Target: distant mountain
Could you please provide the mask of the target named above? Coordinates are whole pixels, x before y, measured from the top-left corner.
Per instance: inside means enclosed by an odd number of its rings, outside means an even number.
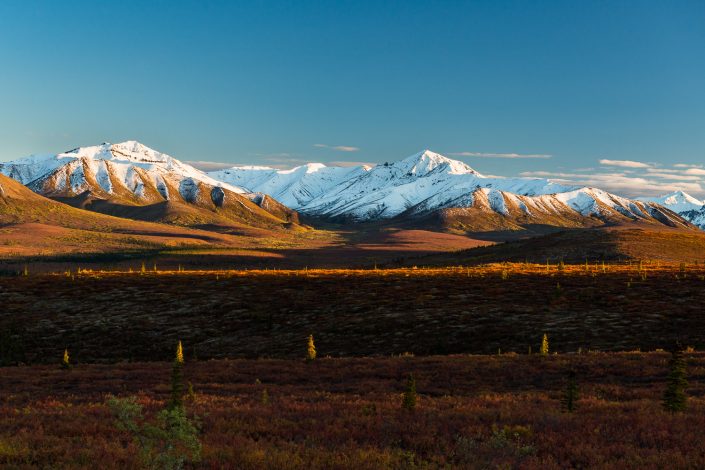
[[[674,226],[689,225],[674,213],[653,203],[628,199],[594,188],[561,185],[546,179],[486,177],[462,162],[426,150],[402,160],[370,167],[362,166],[348,168],[328,167],[322,164],[309,164],[289,170],[244,166],[208,173],[215,179],[253,191],[267,193],[300,212],[312,216],[352,222],[387,220],[412,222],[424,225],[440,225],[450,229],[467,232],[521,230],[530,227],[589,227],[616,223],[637,221]]]
[[[658,197],[648,197],[638,198],[639,200],[644,201],[657,203],[677,213],[701,209],[705,205],[705,201],[700,200],[682,191],[677,191],[672,193]]]
[[[265,199],[261,195],[251,194],[239,187],[218,181],[204,173],[168,155],[158,152],[134,140],[116,144],[104,143],[97,146],[85,147],[54,155],[34,156],[0,164],[0,172],[20,182],[39,194],[85,209],[134,219],[167,222],[182,225],[229,225],[233,223],[263,227],[280,226],[297,222],[297,213],[273,201],[268,201],[275,211],[264,209],[257,204]]]
[[[660,197],[646,198],[639,198],[639,200],[657,203],[677,213],[682,217],[700,228],[705,229],[705,201],[700,200],[682,191],[678,191]]]

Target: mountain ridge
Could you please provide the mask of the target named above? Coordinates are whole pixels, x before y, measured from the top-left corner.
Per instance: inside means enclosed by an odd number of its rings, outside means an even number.
[[[296,213],[270,201],[269,206],[277,208],[271,212],[257,204],[262,198],[239,187],[219,181],[171,156],[152,149],[136,141],[127,141],[118,144],[104,143],[96,146],[82,147],[52,155],[36,155],[0,164],[0,173],[17,180],[37,193],[76,207],[128,218],[189,226],[206,225],[248,225],[267,228],[290,228],[299,221]]]
[[[384,220],[441,220],[445,228],[458,231],[521,230],[528,225],[543,225],[575,228],[636,221],[686,227],[688,223],[672,212],[653,203],[621,197],[596,188],[563,185],[547,179],[533,178],[505,178],[484,176],[468,165],[427,149],[395,162],[387,162],[371,167],[329,167],[323,164],[307,164],[288,170],[243,166],[209,173],[213,178],[251,190],[271,194],[307,216],[351,222],[362,222]]]

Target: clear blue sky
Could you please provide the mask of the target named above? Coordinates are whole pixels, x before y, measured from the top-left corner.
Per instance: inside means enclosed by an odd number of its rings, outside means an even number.
[[[3,0],[0,4],[0,160],[109,141],[136,140],[185,160],[294,164],[302,160],[375,162],[398,159],[427,147],[442,153],[541,154],[552,158],[508,158],[467,156],[461,158],[484,173],[509,175],[527,171],[559,172],[597,166],[599,159],[640,161],[659,167],[705,163],[705,1],[677,1],[375,1],[70,1]],[[356,147],[358,151],[336,151],[335,146]]]

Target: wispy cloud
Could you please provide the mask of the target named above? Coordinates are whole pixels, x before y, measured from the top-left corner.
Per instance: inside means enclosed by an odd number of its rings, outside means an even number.
[[[600,159],[599,162],[601,165],[618,167],[631,168],[650,168],[653,166],[647,163],[629,160],[620,160]]]
[[[676,181],[660,181],[656,179],[651,179],[650,175],[634,176],[619,172],[587,174],[580,173],[539,171],[522,172],[520,176],[549,178],[559,183],[573,185],[595,187],[629,197],[646,196],[657,196],[679,190],[692,193],[703,193],[703,187],[699,181],[684,181],[681,177]]]
[[[491,158],[518,159],[548,159],[552,158],[552,155],[546,154],[529,154],[507,153],[496,153],[474,152],[462,151],[464,152],[457,152],[449,153],[448,155],[460,157],[468,157]]]
[[[349,161],[332,161],[330,162],[326,162],[326,165],[331,166],[343,167],[364,166],[374,166],[377,164],[369,162]]]
[[[689,164],[684,164],[681,163],[677,164],[672,165],[676,168],[702,168],[703,165]]]
[[[323,144],[318,143],[313,145],[314,147],[319,148],[323,148],[344,152],[356,152],[360,150],[360,148],[353,146],[345,146],[341,145],[335,146],[324,144]]]
[[[206,172],[211,171],[215,171],[230,168],[236,164],[230,163],[217,162],[203,161],[186,161],[185,163],[190,165],[199,170]]]

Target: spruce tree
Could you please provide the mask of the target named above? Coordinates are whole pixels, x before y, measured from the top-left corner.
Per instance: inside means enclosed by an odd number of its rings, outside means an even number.
[[[665,409],[673,413],[685,410],[687,397],[685,392],[688,385],[686,378],[686,364],[680,344],[678,344],[671,350],[671,357],[668,364],[669,370],[667,381],[667,385],[663,400],[663,405]]]
[[[565,391],[561,401],[561,404],[564,411],[572,413],[576,408],[579,395],[578,394],[578,387],[576,379],[576,373],[572,368],[568,373],[568,378]]]
[[[314,339],[312,333],[308,338],[307,350],[307,354],[306,358],[308,362],[315,360],[317,354],[314,342]]]
[[[402,409],[412,411],[415,409],[417,400],[416,385],[415,379],[411,372],[407,380],[406,388],[403,395],[402,402]]]
[[[541,344],[540,349],[540,354],[546,356],[544,355],[548,355],[549,351],[549,346],[548,337],[546,333],[544,333]]]
[[[171,398],[168,407],[171,410],[183,408],[183,396],[184,392],[183,375],[183,370],[184,360],[182,343],[179,341],[177,346],[175,358],[172,369],[171,388]]]
[[[65,349],[62,360],[61,364],[61,368],[66,370],[71,368],[70,359],[69,354],[67,349]]]

